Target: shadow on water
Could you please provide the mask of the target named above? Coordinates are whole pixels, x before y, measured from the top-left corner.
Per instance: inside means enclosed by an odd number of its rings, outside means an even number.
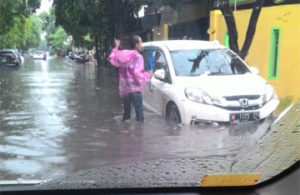
[[[26,58],[24,67],[16,72],[6,72],[0,71],[1,92],[0,99],[0,180],[21,178],[26,179],[48,179],[86,169],[97,168],[107,165],[143,161],[155,159],[176,158],[196,156],[205,158],[209,157],[231,159],[236,158],[240,152],[245,152],[263,136],[268,126],[272,123],[272,119],[266,120],[264,123],[247,127],[211,124],[202,124],[195,126],[185,126],[170,123],[163,118],[145,109],[145,124],[136,123],[132,108],[132,119],[126,123],[121,123],[122,109],[121,99],[118,94],[118,77],[117,70],[110,68],[98,68],[92,64],[76,64],[68,59],[57,59],[51,58],[46,61]]]

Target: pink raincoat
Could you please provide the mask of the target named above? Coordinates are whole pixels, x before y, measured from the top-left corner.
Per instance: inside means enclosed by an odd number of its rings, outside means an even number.
[[[138,92],[142,92],[143,90],[143,86],[142,84],[150,79],[150,74],[144,71],[144,60],[141,54],[134,50],[121,50],[113,49],[109,57],[109,60],[112,65],[119,68],[119,92],[121,97],[123,97],[131,93]]]

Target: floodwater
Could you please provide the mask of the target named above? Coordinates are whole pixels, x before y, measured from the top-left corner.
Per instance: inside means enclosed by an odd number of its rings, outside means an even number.
[[[212,124],[201,124],[194,126],[188,126],[176,125],[166,121],[163,117],[149,111],[145,110],[145,121],[143,125],[136,122],[133,114],[132,120],[126,123],[121,123],[122,109],[121,100],[118,94],[116,72],[108,69],[99,69],[91,64],[77,64],[66,58],[50,58],[46,61],[42,60],[34,60],[29,57],[25,57],[25,64],[18,70],[0,69],[0,181],[15,180],[46,180],[68,175],[83,170],[102,167],[108,165],[135,162],[140,162],[157,159],[166,159],[188,157],[200,157],[232,160],[247,152],[266,134],[273,119],[269,118],[260,124],[240,125],[236,126]]]

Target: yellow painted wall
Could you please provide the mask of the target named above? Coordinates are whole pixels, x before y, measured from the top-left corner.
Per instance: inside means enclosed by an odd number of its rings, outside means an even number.
[[[292,95],[294,101],[300,98],[300,4],[296,5],[283,5],[263,8],[258,22],[256,32],[246,60],[247,64],[251,66],[256,66],[260,71],[260,75],[264,77],[268,82],[274,86],[279,97],[280,98],[284,98]],[[271,29],[274,27],[281,27],[281,34],[279,60],[278,79],[270,79],[268,78],[271,35]],[[210,35],[210,40],[219,40],[223,45],[224,43],[225,33],[227,30],[224,18],[220,11],[216,10],[217,11],[211,11],[210,16],[210,29],[207,30]],[[251,13],[252,10],[243,10],[234,12],[237,25],[239,39],[238,41],[240,49],[243,44]]]

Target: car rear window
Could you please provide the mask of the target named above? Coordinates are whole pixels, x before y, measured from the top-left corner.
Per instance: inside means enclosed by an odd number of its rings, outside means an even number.
[[[11,52],[0,52],[0,56],[12,56],[15,55]]]

